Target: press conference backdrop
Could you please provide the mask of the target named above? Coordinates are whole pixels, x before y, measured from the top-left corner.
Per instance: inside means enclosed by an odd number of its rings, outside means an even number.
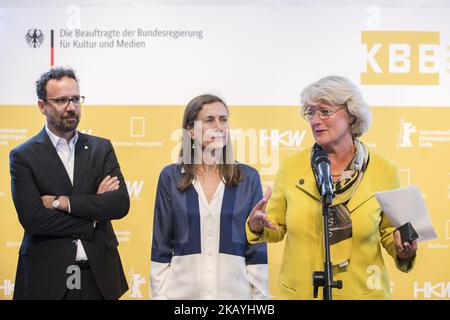
[[[150,248],[156,184],[160,168],[176,160],[181,134],[180,130],[183,108],[192,97],[204,93],[218,94],[230,105],[232,134],[236,158],[259,169],[264,187],[272,186],[280,161],[284,156],[310,146],[313,142],[311,132],[299,113],[299,95],[305,86],[323,76],[334,74],[347,76],[360,87],[367,102],[372,106],[373,124],[362,140],[374,150],[398,163],[402,185],[415,184],[421,187],[438,239],[419,244],[419,256],[414,271],[406,275],[397,271],[389,256],[385,259],[390,271],[392,298],[397,299],[448,299],[450,295],[450,148],[450,4],[446,1],[132,1],[4,1],[0,1],[0,202],[0,299],[12,299],[18,252],[23,232],[11,199],[8,156],[11,149],[35,134],[43,127],[44,120],[36,105],[34,81],[51,66],[72,66],[78,73],[82,93],[86,98],[79,130],[111,139],[119,159],[131,198],[131,208],[127,217],[114,223],[125,270],[131,288],[122,299],[149,299]],[[271,297],[277,298],[277,281],[283,245],[269,244],[269,277]],[[379,282],[377,266],[367,268],[367,288],[377,288]]]

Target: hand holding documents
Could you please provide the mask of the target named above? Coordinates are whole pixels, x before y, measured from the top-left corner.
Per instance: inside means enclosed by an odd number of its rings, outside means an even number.
[[[402,188],[381,192],[375,192],[375,197],[380,204],[384,212],[388,217],[393,225],[397,228],[409,222],[420,236],[416,241],[420,242],[438,238],[432,224],[421,193],[418,187],[413,185],[410,185]]]

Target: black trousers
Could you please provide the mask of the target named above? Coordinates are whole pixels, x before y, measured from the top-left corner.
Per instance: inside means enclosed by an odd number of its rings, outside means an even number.
[[[104,300],[98,287],[89,265],[89,261],[81,261],[75,263],[80,269],[80,287],[78,290],[77,288],[71,289],[68,288],[62,300]]]

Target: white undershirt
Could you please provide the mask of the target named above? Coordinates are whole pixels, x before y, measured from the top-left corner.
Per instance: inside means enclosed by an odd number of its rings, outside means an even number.
[[[75,146],[78,139],[78,131],[75,135],[68,143],[64,138],[59,137],[49,130],[47,124],[45,126],[46,131],[60,158],[64,166],[73,186],[74,167],[75,151]],[[77,246],[76,261],[82,261],[88,260],[85,250],[80,239],[77,239],[76,242]],[[68,198],[68,211],[70,214],[70,202]]]

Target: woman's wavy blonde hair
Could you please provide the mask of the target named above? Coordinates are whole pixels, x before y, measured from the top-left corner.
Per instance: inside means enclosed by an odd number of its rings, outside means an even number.
[[[333,75],[322,78],[306,87],[301,94],[301,111],[303,116],[309,106],[321,103],[327,104],[333,106],[337,106],[341,105],[345,106],[347,111],[351,117],[351,131],[354,138],[359,137],[368,130],[371,122],[371,115],[368,104],[363,99],[358,87],[348,79],[342,76]]]

